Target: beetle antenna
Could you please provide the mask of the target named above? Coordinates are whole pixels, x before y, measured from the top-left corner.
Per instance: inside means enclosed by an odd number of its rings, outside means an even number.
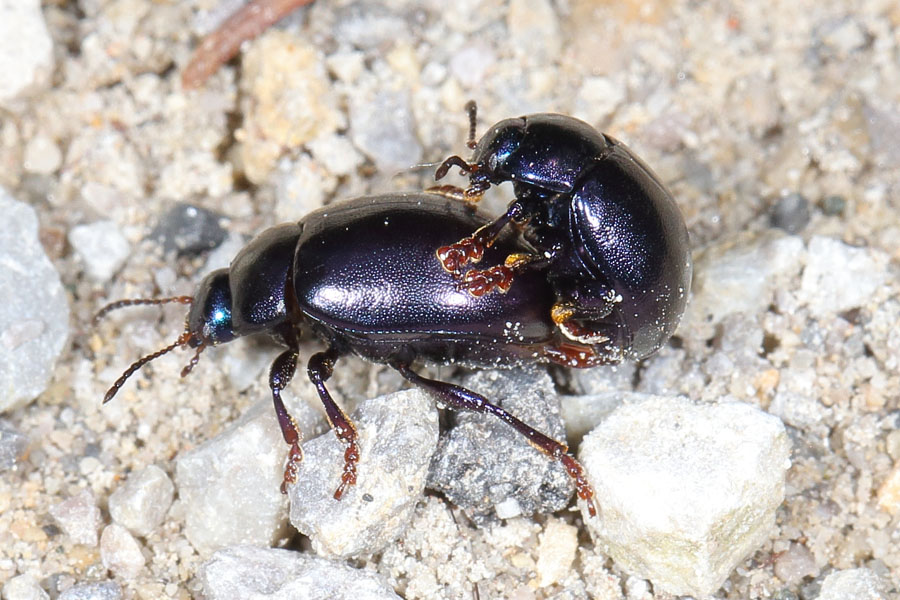
[[[145,356],[132,364],[116,381],[109,389],[104,397],[103,404],[109,402],[121,388],[129,377],[146,364],[167,353],[178,347],[183,346],[191,339],[191,332],[185,331],[175,342],[155,352]]]
[[[466,103],[465,108],[468,114],[469,122],[469,129],[467,145],[468,149],[475,149],[477,144],[475,139],[476,131],[477,103],[473,100],[470,100]]]
[[[125,299],[116,301],[108,304],[95,314],[93,321],[96,324],[111,311],[125,307],[141,305],[158,305],[167,303],[176,302],[183,304],[191,304],[193,300],[193,296],[179,296],[175,297],[142,299]]]
[[[189,374],[199,361],[200,354],[206,347],[206,343],[201,343],[197,348],[194,355],[186,366],[182,369],[181,373],[181,377],[185,377]]]

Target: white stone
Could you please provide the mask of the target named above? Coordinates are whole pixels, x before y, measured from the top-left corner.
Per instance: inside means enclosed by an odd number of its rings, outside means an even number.
[[[638,403],[622,405],[582,441],[580,457],[594,486],[598,517],[589,518],[581,500],[586,523],[595,541],[625,570],[652,581],[656,588],[678,595],[705,596],[717,591],[732,570],[767,539],[774,526],[775,511],[784,499],[785,472],[789,466],[790,446],[782,422],[750,405],[736,402],[697,404],[685,398],[655,396]]]
[[[830,574],[824,579],[817,600],[885,600],[887,596],[887,583],[872,570],[863,568],[838,571]]]
[[[23,574],[11,578],[2,586],[2,597],[6,600],[49,600],[49,596],[40,586],[37,580],[31,574]]]
[[[84,489],[76,495],[50,508],[50,514],[60,526],[63,531],[74,543],[96,546],[98,539],[97,530],[101,521],[100,511],[96,504],[92,493],[88,490]]]
[[[41,84],[49,80],[53,65],[52,42],[43,17],[40,0],[0,0],[0,106],[7,107],[20,96],[28,93]]]
[[[45,388],[68,335],[69,325],[69,309],[66,294],[57,272],[45,252],[38,238],[38,222],[35,212],[31,207],[12,198],[0,187],[0,214],[4,215],[0,223],[0,412],[20,406],[37,397]]]
[[[220,548],[241,543],[272,545],[284,533],[287,525],[286,497],[280,493],[284,463],[288,448],[283,441],[270,401],[263,400],[252,407],[222,434],[177,458],[175,480],[185,517],[185,535],[202,556]]]
[[[577,528],[558,519],[549,519],[539,540],[537,561],[535,567],[538,580],[537,587],[546,587],[562,581],[569,575],[578,545],[577,534]]]
[[[345,564],[287,550],[239,546],[218,551],[202,566],[198,577],[207,600],[233,600],[238,598],[253,600],[401,600],[376,573],[361,569],[356,569]]]
[[[30,173],[46,175],[54,173],[59,167],[62,161],[62,154],[57,144],[51,139],[43,135],[37,135],[29,141],[25,149],[23,164],[23,168]]]
[[[413,389],[365,401],[352,417],[358,432],[360,455],[357,483],[347,488],[341,500],[332,498],[343,473],[345,445],[330,431],[303,445],[304,454],[296,484],[288,489],[291,502],[290,521],[297,529],[311,538],[314,551],[325,556],[349,557],[378,551],[401,535],[410,521],[417,501],[422,497],[428,468],[438,440],[438,416],[434,401],[422,391]]]
[[[167,474],[156,465],[150,465],[130,475],[126,483],[111,494],[108,501],[110,515],[114,521],[139,536],[146,536],[162,523],[173,499],[174,486]]]
[[[124,578],[135,578],[146,563],[140,545],[124,527],[114,523],[104,528],[100,538],[100,551],[102,564],[115,575]]]
[[[108,281],[115,274],[125,261],[131,251],[131,246],[114,222],[106,220],[73,227],[69,234],[68,238],[79,257],[84,263],[87,274],[92,278],[100,282]]]
[[[887,280],[887,255],[874,249],[853,247],[835,239],[815,235],[809,242],[808,259],[801,281],[800,300],[807,303],[812,314],[820,318],[867,304]]]

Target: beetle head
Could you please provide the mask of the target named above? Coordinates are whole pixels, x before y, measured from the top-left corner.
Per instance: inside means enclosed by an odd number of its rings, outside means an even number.
[[[184,331],[173,343],[134,362],[109,389],[104,398],[104,404],[112,399],[128,378],[147,363],[179,347],[188,346],[197,350],[188,364],[182,369],[181,376],[186,376],[198,362],[200,353],[207,347],[230,341],[236,337],[233,331],[231,313],[231,296],[227,269],[220,269],[209,274],[201,282],[197,289],[195,296],[182,296],[166,298],[120,300],[109,304],[99,311],[95,317],[95,323],[112,310],[128,306],[143,305],[155,305],[174,302],[191,305],[187,318]]]
[[[525,135],[525,118],[512,118],[503,120],[495,124],[481,139],[475,148],[472,163],[477,166],[470,175],[472,184],[483,182],[497,184],[510,179],[510,174],[507,169],[507,163],[519,148]]]

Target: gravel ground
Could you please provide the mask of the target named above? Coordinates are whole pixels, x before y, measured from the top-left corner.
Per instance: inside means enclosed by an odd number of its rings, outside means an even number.
[[[186,531],[192,508],[179,494],[174,461],[222,432],[259,401],[269,402],[265,374],[275,348],[259,340],[207,351],[189,378],[177,377],[185,356],[164,357],[131,379],[114,401],[102,407],[103,392],[134,359],[171,342],[181,329],[183,305],[123,310],[95,328],[91,315],[112,298],[187,295],[204,272],[227,264],[249,235],[340,198],[429,186],[435,162],[466,149],[465,101],[478,100],[480,132],[502,118],[536,112],[569,113],[626,142],[667,182],[683,211],[695,251],[694,298],[673,342],[642,364],[580,372],[551,371],[556,391],[565,398],[606,394],[683,395],[698,403],[737,399],[779,417],[793,450],[781,504],[768,539],[736,567],[714,598],[893,598],[900,580],[900,376],[900,286],[897,276],[900,253],[900,5],[893,0],[756,3],[567,0],[315,2],[256,40],[198,90],[183,91],[179,76],[199,38],[242,3],[238,0],[46,0],[0,0],[0,196],[6,215],[0,266],[24,256],[29,270],[4,280],[0,324],[5,387],[0,422],[0,580],[5,598],[213,598],[214,568],[233,573],[265,559],[233,550],[213,565]],[[374,573],[389,587],[365,597],[444,598],[674,598],[665,587],[626,570],[591,540],[580,512],[565,510],[499,520],[478,514],[472,520],[436,493],[420,501],[400,542],[347,563]],[[350,359],[336,370],[332,391],[347,404],[398,390],[401,380],[385,370]],[[312,552],[309,541],[281,527],[272,544]],[[487,210],[499,211],[510,190],[493,189]],[[292,387],[298,402],[315,399],[300,376]],[[139,504],[146,488],[153,501],[135,516],[118,510]],[[569,422],[570,438],[592,427]],[[445,368],[441,375],[457,382],[465,375]],[[551,551],[551,540],[572,542]]]

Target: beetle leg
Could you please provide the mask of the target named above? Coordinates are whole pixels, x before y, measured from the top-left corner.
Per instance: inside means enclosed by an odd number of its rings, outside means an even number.
[[[299,464],[302,460],[302,452],[300,444],[302,437],[296,422],[287,410],[281,397],[281,392],[288,384],[295,373],[298,356],[297,349],[292,347],[277,357],[271,366],[269,378],[269,383],[272,393],[276,415],[285,441],[290,447],[288,459],[285,467],[283,481],[281,487],[282,493],[287,493],[287,486],[296,482]]]
[[[578,496],[586,501],[590,515],[595,517],[596,511],[593,501],[594,492],[580,463],[569,453],[566,445],[543,434],[518,419],[503,409],[491,403],[483,396],[460,386],[423,377],[411,370],[407,364],[397,363],[392,365],[404,378],[435,396],[443,403],[457,410],[467,410],[483,414],[492,414],[508,424],[524,436],[532,446],[547,456],[562,463],[570,477],[574,480]]]
[[[562,300],[555,303],[551,310],[551,318],[565,337],[579,344],[594,346],[607,343],[616,338],[618,329],[617,324],[609,322],[608,317],[616,305],[622,301],[622,297],[613,290],[608,290],[594,297],[591,302]]]
[[[606,353],[600,352],[598,348],[568,341],[561,341],[553,345],[546,345],[543,350],[544,356],[549,362],[570,368],[589,368],[597,366],[612,365],[620,363],[623,358],[620,352],[616,352],[611,349]]]
[[[461,269],[466,263],[478,263],[483,256],[485,249],[491,247],[507,225],[518,218],[521,212],[521,207],[517,202],[513,202],[505,213],[496,220],[481,227],[471,235],[455,243],[437,248],[436,255],[443,268],[458,278],[462,276]]]
[[[464,201],[467,199],[465,194],[466,190],[460,187],[452,185],[440,185],[426,188],[426,192],[431,193],[454,200],[460,201]]]
[[[459,167],[461,174],[466,175],[473,173],[477,169],[477,165],[471,164],[467,162],[458,155],[453,155],[444,160],[438,167],[435,173],[435,180],[439,180],[446,176],[451,167],[455,166]]]
[[[330,425],[340,441],[346,445],[344,457],[344,470],[341,478],[341,482],[334,494],[335,500],[340,500],[349,485],[355,485],[357,477],[357,465],[360,455],[359,448],[357,443],[358,435],[355,427],[348,417],[335,402],[325,386],[325,382],[332,376],[334,364],[341,354],[331,346],[326,351],[314,354],[308,362],[308,375],[310,380],[315,386],[325,409],[326,415]]]

